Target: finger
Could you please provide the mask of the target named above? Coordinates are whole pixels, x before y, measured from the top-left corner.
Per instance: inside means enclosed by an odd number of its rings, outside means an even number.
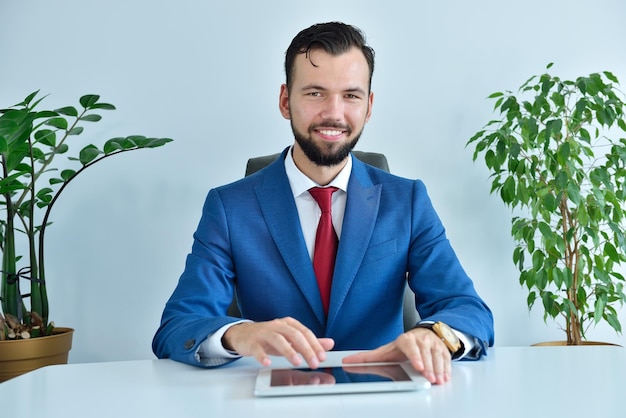
[[[334,345],[334,340],[327,338],[317,338],[311,330],[295,319],[287,317],[276,321],[282,337],[284,337],[284,342],[280,340],[276,342],[278,344],[275,349],[279,350],[279,354],[288,358],[293,365],[299,365],[301,361],[300,355],[305,360],[310,368],[316,369],[322,361],[326,360],[326,351],[330,350]]]
[[[447,347],[443,346],[443,344],[438,344],[433,346],[432,353],[432,365],[437,384],[442,384],[448,381],[450,377],[451,357]]]
[[[275,355],[285,357],[292,365],[297,366],[301,365],[302,360],[296,351],[292,347],[288,340],[284,336],[277,332],[271,332],[265,334],[254,343],[251,346],[251,354],[264,366],[271,364],[271,360],[268,355]]]
[[[415,341],[419,347],[419,351],[421,358],[422,368],[421,372],[431,383],[438,384],[445,383],[449,378],[449,374],[451,358],[448,349],[439,339],[434,337],[428,334],[416,335]],[[416,365],[419,365],[419,360]]]
[[[342,362],[347,364],[366,363],[376,362],[399,361],[404,360],[398,352],[394,350],[392,344],[388,344],[373,350],[361,352],[349,355],[343,358]]]
[[[293,349],[290,342],[283,336],[285,324],[279,321],[272,321],[268,322],[244,322],[233,326],[228,329],[222,338],[224,346],[233,350],[244,356],[253,356],[262,366],[270,366],[271,360],[269,356],[274,355],[280,355],[286,357],[293,365],[297,366],[301,363],[301,359]]]
[[[424,357],[424,349],[425,345],[416,334],[410,333],[404,333],[397,338],[395,342],[404,359],[409,361],[414,369],[423,373],[425,369],[426,360]]]
[[[319,338],[318,341],[322,347],[324,351],[324,353],[331,350],[334,346],[335,342],[332,338]]]
[[[319,340],[312,331],[296,320],[291,318],[285,318],[284,321],[286,326],[283,334],[294,353],[301,355],[308,364],[310,368],[314,369],[318,367],[320,362],[326,359],[326,350]],[[328,341],[324,343],[328,346]]]

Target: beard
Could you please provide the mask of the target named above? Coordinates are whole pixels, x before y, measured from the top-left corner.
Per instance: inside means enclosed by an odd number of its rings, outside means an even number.
[[[329,143],[316,144],[313,140],[312,133],[317,126],[311,126],[306,135],[298,131],[294,126],[292,120],[291,126],[295,140],[309,160],[319,166],[325,166],[329,167],[338,165],[345,160],[356,145],[361,135],[362,131],[358,132],[352,139],[347,142],[341,144]],[[348,135],[352,134],[351,128],[331,123],[325,123],[319,126],[332,128],[345,129]]]

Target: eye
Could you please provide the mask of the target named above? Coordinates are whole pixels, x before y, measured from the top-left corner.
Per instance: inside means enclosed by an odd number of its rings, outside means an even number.
[[[346,99],[353,100],[359,100],[360,98],[361,97],[355,94],[350,93],[345,95]]]
[[[313,91],[306,94],[312,97],[320,97],[321,95],[321,93],[317,91]]]

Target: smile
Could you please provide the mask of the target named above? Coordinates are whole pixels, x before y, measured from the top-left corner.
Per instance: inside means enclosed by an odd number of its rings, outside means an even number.
[[[321,130],[317,131],[322,135],[327,136],[332,136],[332,137],[341,135],[342,133],[343,135],[343,131],[337,130],[333,130],[323,129],[325,130]]]

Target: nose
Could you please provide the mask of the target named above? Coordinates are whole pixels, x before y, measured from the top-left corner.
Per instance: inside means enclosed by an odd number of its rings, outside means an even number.
[[[324,119],[331,120],[343,120],[343,110],[344,112],[342,97],[335,95],[331,95],[324,101],[324,105],[320,116]]]

